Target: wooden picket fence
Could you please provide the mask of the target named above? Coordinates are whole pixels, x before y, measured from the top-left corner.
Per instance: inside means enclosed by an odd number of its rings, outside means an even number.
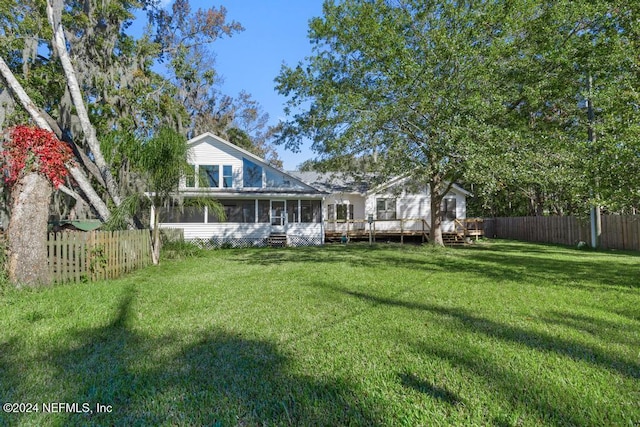
[[[49,233],[48,238],[48,262],[51,281],[58,283],[71,282],[92,281],[117,278],[123,274],[151,264],[151,246],[149,230],[131,230],[129,231],[102,231]]]
[[[589,220],[570,216],[541,216],[539,217],[502,217],[485,220],[486,228],[486,236],[535,242],[541,242],[574,245],[581,241],[591,244],[591,234]],[[600,240],[600,247],[604,249],[635,250],[640,252],[640,215],[602,215],[602,226]]]

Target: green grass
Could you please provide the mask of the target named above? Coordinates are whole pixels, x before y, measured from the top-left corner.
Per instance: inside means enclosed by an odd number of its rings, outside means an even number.
[[[640,254],[580,251],[564,247],[498,241],[467,248],[449,249],[392,245],[339,245],[316,248],[211,251],[198,257],[170,261],[115,281],[51,287],[40,291],[5,291],[0,294],[0,402],[68,402],[112,405],[113,413],[58,413],[0,414],[0,425],[490,425],[507,426],[534,425],[639,426],[640,412]]]

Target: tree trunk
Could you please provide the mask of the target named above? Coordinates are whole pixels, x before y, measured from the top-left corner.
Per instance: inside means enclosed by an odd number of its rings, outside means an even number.
[[[440,187],[439,183],[432,179],[429,185],[430,193],[430,206],[431,210],[430,227],[430,243],[437,246],[444,246],[441,224],[442,220],[441,204],[442,202],[443,196],[440,191]]]
[[[19,180],[12,190],[12,209],[7,232],[8,248],[8,270],[9,280],[16,286],[26,285],[31,286],[45,285],[50,283],[47,254],[47,227],[49,211],[49,204],[53,189],[49,181],[43,176],[35,172],[31,172]]]
[[[153,221],[152,242],[153,240],[152,249],[152,261],[155,266],[159,264],[161,242],[160,241],[159,221],[160,215],[160,208],[153,206]]]

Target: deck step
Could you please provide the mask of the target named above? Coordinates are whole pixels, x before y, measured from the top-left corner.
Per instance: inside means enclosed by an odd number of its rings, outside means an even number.
[[[442,235],[443,244],[446,246],[464,245],[466,242],[465,236],[458,233],[452,232],[443,232]],[[427,242],[430,238],[430,234],[426,233],[425,235]]]
[[[446,245],[461,245],[465,244],[465,239],[464,235],[460,235],[459,233],[450,233],[444,232],[446,233],[442,233],[443,243]]]
[[[268,239],[267,243],[269,247],[286,247],[287,245],[287,235],[285,234],[271,234],[268,238]]]

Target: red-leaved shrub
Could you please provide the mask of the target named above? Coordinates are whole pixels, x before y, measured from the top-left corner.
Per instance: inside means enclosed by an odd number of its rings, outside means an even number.
[[[5,182],[9,186],[13,185],[22,176],[33,171],[41,173],[51,181],[56,189],[63,184],[65,177],[69,174],[66,164],[73,158],[73,154],[69,146],[57,138],[52,132],[39,128],[21,125],[9,130],[9,140],[4,142],[4,148],[2,152],[3,165],[2,170]]]

